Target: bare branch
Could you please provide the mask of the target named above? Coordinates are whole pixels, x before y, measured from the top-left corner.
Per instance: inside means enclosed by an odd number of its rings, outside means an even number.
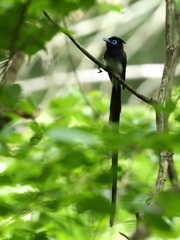
[[[173,158],[169,161],[168,168],[168,173],[169,179],[175,192],[180,192],[179,180],[178,177],[174,164]]]
[[[162,78],[158,97],[158,102],[162,107],[168,101],[167,97],[170,98],[167,93],[169,86],[171,69],[172,65],[172,61],[173,55],[175,48],[172,44],[172,0],[166,0],[166,60],[164,65],[164,69]],[[149,205],[154,202],[156,198],[163,189],[164,187],[164,183],[166,180],[166,174],[168,169],[168,165],[169,161],[171,161],[173,154],[170,152],[164,149],[160,148],[160,156],[159,169],[156,183],[154,188],[150,196],[150,199],[148,199],[146,204]],[[157,129],[158,133],[163,133],[167,131],[168,129],[168,118],[165,114],[164,112],[157,110],[156,113],[156,121]]]
[[[16,44],[18,40],[21,29],[25,20],[25,18],[28,7],[32,0],[27,0],[22,6],[21,12],[20,13],[19,18],[16,24],[14,31],[9,48],[9,56],[7,60],[6,59],[6,64],[4,67],[2,74],[2,78],[1,85],[6,84],[6,82],[10,75],[11,79],[9,79],[7,84],[9,84],[9,82],[13,83],[15,80],[14,78],[16,74],[18,69],[15,66],[15,68],[13,71],[14,65],[18,66],[19,64],[19,56],[18,58],[19,54],[15,48],[16,48]],[[16,65],[15,61],[16,57],[18,60],[18,62]],[[11,61],[14,56],[13,63],[13,68]],[[14,57],[15,54],[17,54],[17,56]],[[14,75],[13,73],[14,70]],[[22,53],[21,54],[22,56]],[[21,67],[21,64],[20,65]]]
[[[5,74],[4,72],[4,77],[2,83],[9,85],[14,83],[17,77],[17,74],[20,68],[24,61],[25,55],[25,54],[21,52],[17,52],[13,57],[9,64],[9,66],[7,68]]]
[[[173,59],[174,53],[177,54],[179,47],[175,47],[172,43],[172,7],[173,3],[172,0],[166,0],[166,61],[165,61],[163,73],[159,91],[158,100],[158,104],[163,108],[166,103],[170,98],[174,79],[174,75],[177,59],[177,55],[174,62]],[[145,205],[147,207],[155,204],[157,198],[162,191],[163,190],[166,179],[169,163],[170,162],[173,164],[172,160],[173,154],[167,150],[162,148],[159,146],[160,150],[160,154],[159,168],[156,182],[153,190],[146,202]],[[157,110],[156,113],[156,120],[157,132],[160,134],[168,131],[168,115],[163,112],[165,111]],[[148,230],[142,218],[139,224],[137,220],[137,225],[136,230],[131,239],[135,240],[138,239],[144,240],[148,235]],[[177,175],[172,171],[171,172],[173,175],[172,179],[176,178],[176,185],[177,183]],[[143,231],[138,231],[140,224],[143,224]],[[145,234],[144,236],[140,236],[144,230]],[[174,165],[170,169],[173,170]]]
[[[68,41],[66,41],[67,47],[67,51],[71,66],[72,66],[73,71],[75,79],[77,83],[82,94],[82,96],[85,102],[92,110],[94,114],[94,115],[98,117],[99,116],[95,109],[94,108],[91,104],[86,96],[86,95],[81,84],[79,79],[78,76],[76,69],[75,64],[72,57],[71,51],[69,47]],[[67,28],[66,24],[65,19],[64,22],[64,24]]]
[[[128,237],[128,236],[121,232],[119,232],[122,236],[129,240],[131,239]]]
[[[165,150],[161,150],[160,153],[160,157],[159,168],[158,175],[155,186],[152,192],[147,200],[145,205],[148,206],[155,204],[156,199],[163,189],[164,188],[164,184],[166,180],[166,176],[168,168],[168,165],[172,158],[173,154]]]
[[[150,233],[145,223],[144,218],[144,214],[142,213],[136,213],[136,219],[137,223],[135,231],[130,239],[133,240],[143,240],[147,238],[150,234]]]
[[[166,61],[164,67],[163,75],[160,88],[158,99],[159,104],[163,106],[165,104],[171,99],[172,90],[174,83],[174,76],[176,67],[179,60],[180,54],[180,44],[175,47],[172,43],[173,42],[172,37],[172,8],[174,2],[174,9],[175,15],[177,22],[177,28],[180,35],[180,20],[175,4],[174,0],[166,0]],[[162,183],[162,190],[163,188],[163,179],[161,178],[160,169],[164,171],[165,176],[168,167],[168,175],[173,187],[177,190],[179,183],[174,165],[173,158],[173,154],[168,151],[161,149],[160,152],[160,167],[156,184],[155,188],[153,191],[152,195],[157,196],[159,187]],[[170,112],[166,113],[156,111],[156,119],[157,129],[159,133],[164,133],[162,132],[168,131],[168,121]],[[166,165],[163,161],[169,160]],[[166,153],[164,157],[165,151]]]
[[[43,13],[46,17],[54,26],[59,28],[60,30],[61,31],[68,36],[68,37],[76,46],[79,50],[83,53],[91,60],[97,65],[99,70],[100,68],[106,71],[106,72],[110,72],[113,77],[121,84],[126,88],[133,94],[143,101],[151,105],[153,105],[155,102],[156,101],[151,98],[150,99],[139,93],[135,90],[121,78],[115,73],[111,72],[110,71],[105,65],[100,62],[95,58],[88,52],[73,38],[69,32],[57,24],[46,11],[43,11]]]
[[[180,43],[180,11],[178,11],[175,0],[173,0],[174,13],[177,27],[176,30],[177,28],[177,32],[179,36],[179,45]]]

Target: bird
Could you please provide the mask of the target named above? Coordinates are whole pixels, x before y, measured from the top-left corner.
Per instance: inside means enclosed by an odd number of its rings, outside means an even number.
[[[126,75],[127,56],[123,48],[123,44],[125,44],[124,40],[118,37],[114,36],[113,37],[107,38],[104,37],[103,39],[106,43],[106,50],[104,54],[104,62],[110,71],[117,74],[125,81]],[[109,121],[112,125],[112,130],[113,132],[118,134],[119,132],[119,125],[121,109],[121,84],[114,78],[112,76],[110,72],[108,72],[109,77],[112,83],[112,88],[110,106],[110,110]],[[111,174],[112,188],[111,199],[110,222],[110,226],[112,227],[114,223],[115,216],[116,210],[117,186],[118,163],[118,152],[112,152],[112,159]],[[122,88],[123,88],[124,91],[124,85]]]

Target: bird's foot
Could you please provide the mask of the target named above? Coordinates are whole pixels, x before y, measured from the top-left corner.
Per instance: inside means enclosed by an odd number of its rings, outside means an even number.
[[[98,69],[100,71],[96,72],[99,73],[103,72],[99,66]]]

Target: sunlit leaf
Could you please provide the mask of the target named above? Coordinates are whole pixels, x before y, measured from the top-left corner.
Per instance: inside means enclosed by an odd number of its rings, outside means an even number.
[[[91,145],[97,145],[98,141],[98,139],[94,136],[93,135],[83,131],[79,129],[69,128],[54,127],[47,131],[47,133],[51,138],[60,143],[61,142],[72,144],[74,143],[78,144],[79,143]]]
[[[118,12],[122,10],[124,8],[120,5],[116,5],[105,3],[99,3],[98,5],[101,10],[105,12],[114,11],[118,11]]]
[[[90,196],[90,197],[85,196],[81,195],[78,200],[77,207],[79,213],[81,213],[89,210],[101,213],[108,214],[110,209],[110,205],[108,200],[105,198],[99,195]]]
[[[16,84],[9,86],[2,87],[4,88],[1,90],[0,99],[1,103],[4,104],[5,107],[9,108],[13,108],[18,101],[19,97],[20,97],[21,89],[20,85]]]
[[[39,232],[41,233],[37,233],[33,239],[34,240],[48,240],[47,236],[45,232]]]

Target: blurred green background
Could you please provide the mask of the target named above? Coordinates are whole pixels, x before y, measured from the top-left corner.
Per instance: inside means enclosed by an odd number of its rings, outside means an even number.
[[[0,93],[0,217],[0,239],[5,240],[43,240],[78,239],[103,240],[125,239],[118,232],[122,232],[130,237],[136,226],[135,213],[143,210],[144,204],[155,184],[158,168],[158,149],[159,145],[175,153],[174,158],[177,173],[180,169],[180,151],[179,147],[180,131],[180,120],[178,99],[180,90],[178,83],[180,66],[177,67],[172,98],[172,102],[166,110],[171,112],[169,124],[169,134],[158,135],[156,131],[155,114],[154,110],[131,94],[127,90],[123,91],[123,104],[121,117],[120,136],[114,136],[109,128],[108,120],[111,85],[106,72],[99,73],[96,65],[80,52],[68,38],[48,21],[43,14],[43,10],[47,11],[61,26],[74,32],[73,37],[88,51],[102,63],[106,46],[102,37],[118,36],[126,42],[124,46],[128,57],[127,76],[127,82],[145,96],[156,98],[161,80],[165,58],[165,1],[157,0],[134,0],[130,1],[110,0],[40,0],[36,1],[10,0],[0,0],[0,52],[2,79],[7,71],[15,71],[16,81],[14,85],[4,86]],[[170,183],[167,178],[165,189],[158,199],[158,206],[147,211],[147,224],[152,234],[149,240],[180,239],[180,195],[172,191]],[[111,189],[110,172],[111,168],[110,159],[112,150],[119,150],[118,183],[118,206],[114,228],[109,228],[109,213]],[[17,75],[15,69],[10,69],[11,61],[7,61],[9,56],[14,56],[18,52],[23,52],[25,59]],[[174,22],[173,38],[176,45],[178,38],[176,30],[176,23]],[[180,2],[176,1],[178,11],[180,8]]]

